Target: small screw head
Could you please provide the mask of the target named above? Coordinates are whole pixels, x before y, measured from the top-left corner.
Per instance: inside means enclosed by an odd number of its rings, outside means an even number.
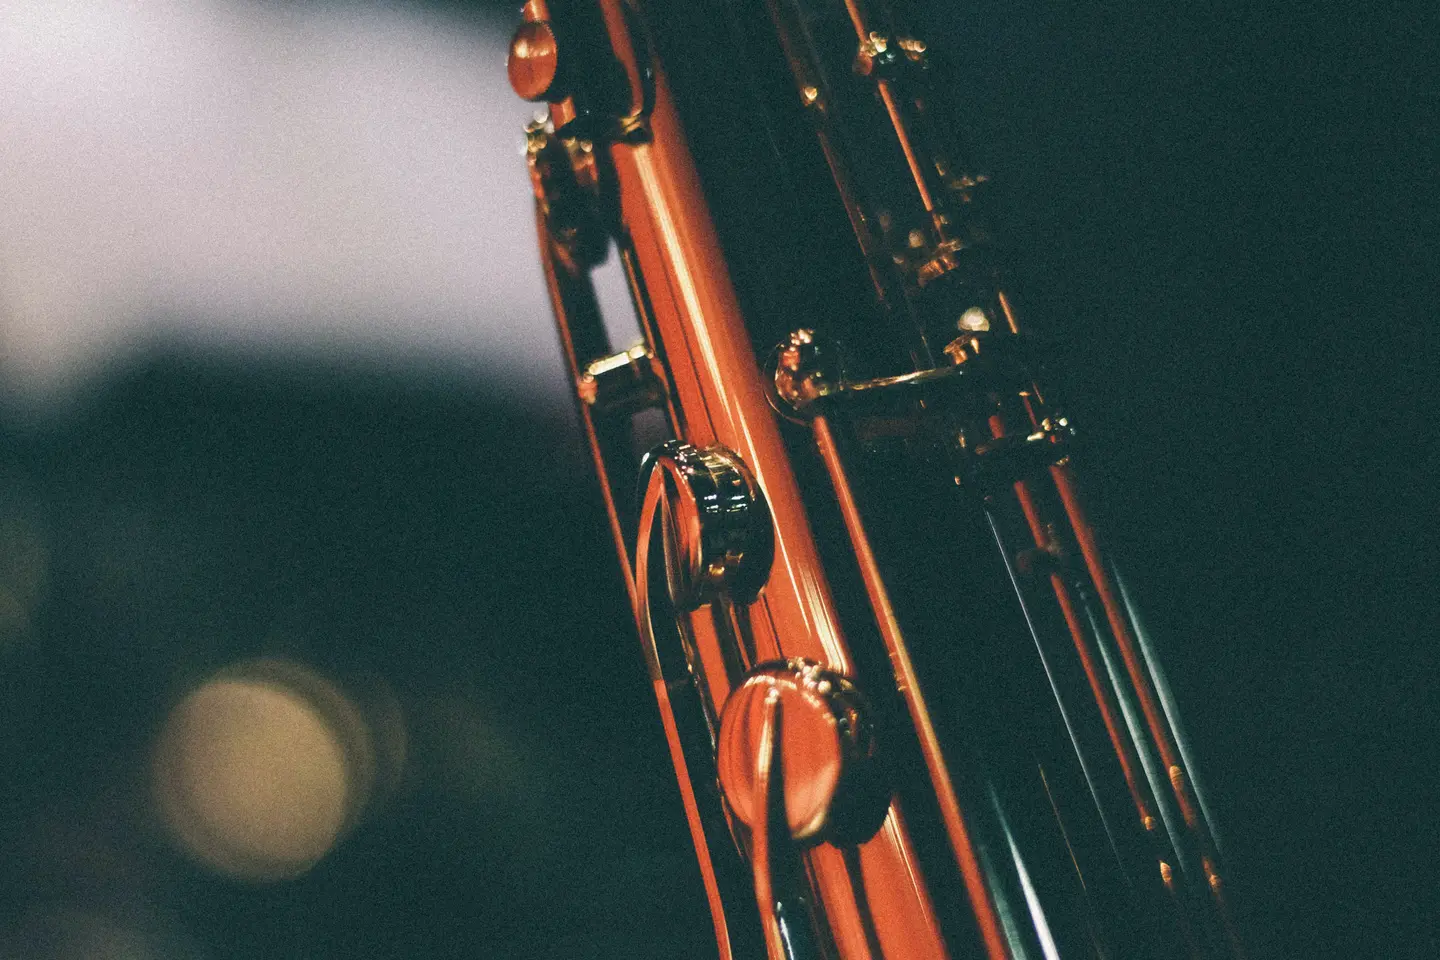
[[[776,407],[783,415],[787,416],[826,395],[839,380],[833,352],[817,341],[813,330],[802,328],[792,332],[784,343],[779,345],[775,355],[774,394],[789,410]]]

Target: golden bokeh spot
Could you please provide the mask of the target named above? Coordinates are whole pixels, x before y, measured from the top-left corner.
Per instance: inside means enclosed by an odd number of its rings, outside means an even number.
[[[326,680],[298,665],[277,661],[259,661],[226,671],[199,686],[180,701],[169,714],[155,745],[152,768],[154,797],[158,815],[179,847],[212,869],[242,879],[268,881],[300,876],[328,852],[366,804],[374,773],[373,748],[359,712]]]

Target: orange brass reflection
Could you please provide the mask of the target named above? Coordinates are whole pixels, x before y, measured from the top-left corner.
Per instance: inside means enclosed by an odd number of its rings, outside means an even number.
[[[507,65],[507,74],[512,88],[522,99],[534,101],[543,99],[551,91],[558,74],[558,51],[554,35],[549,25],[543,22],[525,21],[517,30],[512,40]]]
[[[628,246],[645,281],[656,339],[660,340],[676,405],[686,411],[684,441],[700,446],[723,444],[749,465],[771,511],[775,532],[775,557],[770,580],[748,614],[758,658],[805,657],[846,675],[853,670],[796,482],[769,403],[747,331],[664,78],[657,71],[648,142],[614,144],[610,148]],[[887,960],[943,960],[948,956],[916,868],[910,837],[893,807],[884,827],[848,860],[840,851],[825,844],[805,854],[809,872],[841,960],[881,960],[872,945],[883,942]],[[691,786],[662,682],[655,684],[691,824],[724,950],[725,929]],[[639,75],[618,0],[601,3],[612,42],[632,79]],[[724,667],[714,660],[698,664],[711,691],[727,689],[731,679],[713,675]],[[857,888],[869,896],[868,910],[857,903]],[[692,619],[698,627],[703,610]]]
[[[1070,588],[1059,574],[1052,572],[1049,579],[1107,733],[1120,764],[1125,782],[1135,804],[1142,826],[1147,830],[1153,829],[1156,823],[1136,772],[1138,761],[1133,746],[1121,727],[1113,694],[1103,681],[1088,637],[1080,620]],[[1013,488],[1035,543],[1042,550],[1049,546],[1051,539],[1026,481],[1021,480],[1014,483]],[[998,439],[1006,436],[1003,419],[997,415],[990,418],[989,424],[993,435]]]
[[[756,764],[755,785],[758,801],[752,833],[752,857],[756,900],[770,960],[785,960],[787,954],[775,907],[776,897],[772,886],[771,859],[774,853],[771,849],[771,837],[774,830],[769,820],[774,803],[770,792],[778,787],[773,783],[777,774],[783,778],[784,735],[782,707],[778,696],[764,698],[758,749],[754,755]]]
[[[664,74],[653,61],[642,29],[631,35],[639,8],[629,0],[597,0],[610,46],[630,86],[630,112],[608,130],[584,95],[562,96],[570,65],[562,72],[545,0],[527,0],[508,70],[521,96],[550,99],[550,118],[556,130],[578,119],[564,138],[581,189],[598,195],[626,272],[675,436],[697,447],[722,445],[747,464],[769,508],[774,530],[774,558],[768,581],[753,604],[734,608],[724,599],[678,616],[712,738],[738,723],[746,740],[736,756],[759,759],[754,768],[716,761],[732,827],[749,843],[756,893],[770,960],[783,960],[785,949],[774,911],[776,887],[806,886],[830,940],[821,947],[828,960],[947,960],[949,953],[898,802],[893,799],[875,836],[845,849],[827,843],[802,851],[795,842],[817,842],[825,796],[835,789],[843,759],[830,731],[777,695],[736,714],[727,709],[758,662],[799,657],[850,676],[852,661],[806,512],[695,167]],[[1214,852],[1197,816],[1197,801],[1132,628],[1082,510],[1066,463],[1051,468],[1053,482],[1171,784],[1169,790],[1139,773],[1143,734],[1122,725],[1116,695],[1096,661],[1096,643],[1082,614],[1088,591],[1052,572],[1052,588],[1142,824],[1152,830],[1157,806],[1169,817],[1168,791],[1205,851]],[[1010,937],[984,871],[903,636],[827,420],[813,420],[814,445],[825,464],[898,689],[906,704],[981,942],[974,952],[990,960],[1011,960]],[[733,954],[715,869],[731,851],[709,846],[719,813],[690,768],[705,765],[692,746],[688,761],[650,630],[647,567],[651,525],[661,514],[661,486],[646,492],[633,567],[592,409],[582,404],[581,418],[598,467],[608,511],[711,909],[721,958]],[[543,263],[573,377],[594,357],[576,357],[566,307],[577,303],[575,326],[592,317],[588,273],[547,233],[544,190],[537,173]],[[948,227],[925,175],[934,165],[911,133],[921,103],[882,75],[874,82],[919,197],[942,241]],[[815,119],[828,117],[830,90],[782,28],[778,31],[803,103]],[[820,122],[819,140],[862,248],[871,232],[837,150]],[[1032,480],[1014,483],[1014,492],[1036,545],[1045,549],[1054,537],[1036,501]],[[891,40],[870,30],[862,0],[844,0],[864,58]],[[1219,874],[1208,857],[1202,863],[1210,891],[1224,911]],[[1011,334],[1019,329],[1010,302],[999,290],[995,299]],[[884,300],[889,286],[872,256],[867,259],[876,291]],[[773,856],[786,856],[797,872],[770,876]],[[1171,862],[1160,861],[1164,887],[1178,897]],[[1034,425],[1038,389],[1020,395]],[[767,0],[777,27],[787,15],[780,0]],[[1005,434],[999,417],[991,421],[997,439]],[[1177,855],[1184,880],[1192,862]]]
[[[843,468],[827,420],[818,416],[813,422],[817,447],[830,475],[882,637],[895,670],[898,684],[914,722],[932,784],[935,788],[944,822],[989,956],[995,960],[1008,957],[999,917],[984,881],[979,858],[964,821],[957,796],[897,620]]]
[[[1181,778],[1171,777],[1174,796],[1186,824],[1194,829],[1198,823],[1196,809],[1185,786],[1179,754],[1140,657],[1128,622],[1102,560],[1093,530],[1090,526],[1081,505],[1068,464],[1063,463],[1052,467],[1050,472],[1109,623],[1128,675],[1136,692],[1149,730],[1167,770],[1182,772]]]

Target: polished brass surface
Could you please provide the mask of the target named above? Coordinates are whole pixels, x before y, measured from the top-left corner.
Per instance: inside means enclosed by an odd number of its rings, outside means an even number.
[[[796,841],[812,843],[847,832],[852,839],[877,827],[885,805],[885,792],[877,777],[873,725],[868,708],[850,680],[813,662],[794,660],[755,666],[726,701],[716,748],[719,783],[734,816],[753,831],[761,821],[768,802],[764,789],[780,791],[790,836]],[[775,736],[783,745],[785,759],[781,781],[761,784],[769,770],[761,760],[773,702],[785,710],[784,730]]]
[[[518,27],[512,39],[507,64],[507,72],[511,86],[523,100],[542,101],[557,94],[556,81],[559,75],[559,52],[553,30],[547,22],[525,22]]]
[[[971,167],[937,110],[931,50],[887,3],[740,0],[717,8],[618,0],[530,2],[511,62],[518,92],[545,91],[549,113],[526,132],[544,266],[714,920],[718,956],[912,960],[951,958],[1240,956],[1221,884],[1220,849],[1151,652],[1080,491],[1076,426],[1047,395],[1039,353],[1024,336],[982,208],[989,178]],[[608,254],[620,257],[643,342],[610,344],[588,272]],[[550,23],[595,61],[561,85]],[[740,51],[743,77],[726,87],[712,68]]]
[[[663,508],[665,560],[670,601],[679,609],[689,611],[722,598],[727,602],[751,603],[768,577],[773,559],[773,536],[768,508],[746,466],[732,453],[719,446],[701,450],[673,440],[648,454],[641,465],[642,511],[648,516],[653,509]]]

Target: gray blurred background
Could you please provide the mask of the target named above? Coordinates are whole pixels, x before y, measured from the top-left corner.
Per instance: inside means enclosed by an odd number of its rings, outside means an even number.
[[[0,204],[7,224],[0,241],[4,379],[7,389],[67,393],[155,344],[178,345],[209,353],[294,353],[446,367],[551,406],[563,404],[552,336],[544,326],[538,264],[521,240],[532,227],[519,128],[535,109],[511,95],[503,72],[510,11],[367,2],[272,3],[255,0],[54,0],[7,0],[0,21]]]
[[[532,109],[511,97],[502,69],[515,9],[485,2],[3,0],[0,15],[0,958],[98,960],[126,958],[673,957],[704,955],[709,923],[541,290],[519,129]],[[983,2],[942,8],[972,142],[994,173],[1032,320],[1064,358],[1064,386],[1104,455],[1091,480],[1161,647],[1232,854],[1235,897],[1257,957],[1436,957],[1436,711],[1433,391],[1438,87],[1423,72],[1434,17],[1218,2],[1171,11],[1125,0],[1067,6]]]

